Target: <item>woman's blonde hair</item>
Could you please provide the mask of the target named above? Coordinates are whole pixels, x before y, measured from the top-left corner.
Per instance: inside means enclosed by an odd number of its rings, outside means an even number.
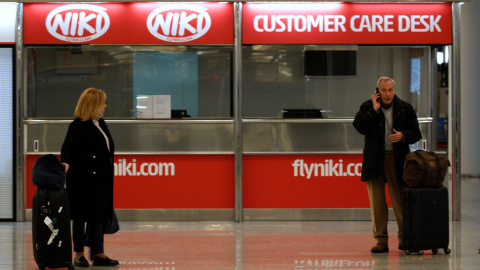
[[[81,95],[78,101],[74,114],[74,118],[79,118],[83,121],[93,120],[98,118],[98,113],[101,107],[104,106],[106,99],[106,94],[101,90],[92,87],[85,90]]]

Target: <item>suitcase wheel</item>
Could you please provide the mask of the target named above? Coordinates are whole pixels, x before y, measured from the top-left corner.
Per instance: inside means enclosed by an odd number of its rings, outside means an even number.
[[[424,250],[407,250],[409,249],[405,250],[406,255],[409,255],[413,252],[417,252],[418,255],[422,255],[424,254]]]
[[[74,265],[70,263],[68,266],[68,269],[71,270],[75,270],[75,269]]]
[[[424,250],[405,250],[406,255],[409,255],[413,252],[417,252],[418,255],[422,255],[424,254]]]
[[[419,256],[420,255],[424,255],[424,250],[405,250],[406,255],[410,255],[413,252],[417,252]],[[451,253],[451,249],[447,247],[445,248],[443,248],[445,253],[445,254],[449,254]],[[439,250],[437,249],[432,249],[433,254],[437,254]]]

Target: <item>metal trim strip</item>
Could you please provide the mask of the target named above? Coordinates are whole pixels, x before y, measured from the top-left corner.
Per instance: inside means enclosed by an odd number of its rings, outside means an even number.
[[[223,120],[219,119],[212,120],[208,119],[200,119],[190,120],[185,119],[179,120],[173,119],[157,120],[131,120],[127,119],[123,120],[115,119],[104,119],[109,124],[225,124],[234,123],[234,119],[227,119]],[[24,120],[24,124],[66,124],[70,123],[74,119],[68,120],[57,120],[35,119]]]
[[[217,120],[199,119],[185,120],[187,119],[177,120],[172,119],[158,120],[129,120],[109,119],[105,119],[106,123],[119,124],[186,124],[190,123],[195,124],[218,124],[235,123],[234,119]],[[250,123],[352,123],[354,119],[352,118],[338,118],[316,119],[294,119],[272,118],[257,118],[253,119],[245,118],[240,121],[247,124]],[[28,119],[23,121],[26,124],[64,124],[69,123],[73,120],[57,120],[35,119]],[[433,121],[433,117],[419,117],[418,119],[419,123],[430,123]]]
[[[380,2],[401,2],[410,3],[421,2],[419,3],[426,2],[424,3],[433,2],[470,2],[473,0],[441,0],[443,1],[437,0],[406,0],[402,1],[396,0],[367,0],[369,1],[363,0],[350,0],[346,1],[338,0],[318,0],[316,1],[311,1],[314,2],[373,2],[371,3]],[[97,3],[106,2],[112,2],[108,0],[74,0],[72,1],[67,1],[70,2],[93,2]],[[32,0],[17,0],[16,2],[24,3],[25,2],[32,2]],[[47,2],[67,2],[64,0],[50,0]],[[140,2],[137,0],[123,0],[120,2]],[[238,0],[226,0],[222,2],[238,2]],[[141,2],[157,2],[159,1],[145,0]],[[271,2],[285,2],[285,0],[277,1],[279,0],[269,1]],[[203,1],[206,2],[218,2],[216,1]],[[252,1],[250,2],[254,2],[256,1]],[[227,44],[230,45],[232,44]]]
[[[322,151],[308,152],[300,151],[302,152],[295,151],[297,152],[245,152],[242,154],[247,155],[322,155],[327,154],[344,155],[359,154],[363,154],[363,152],[361,151]]]
[[[347,221],[366,221],[371,220],[371,212],[370,208],[341,208],[335,209],[331,208],[319,209],[260,209],[244,208],[244,221],[276,221],[280,220],[285,221],[332,221],[336,220]],[[389,220],[395,220],[394,216],[393,209],[389,209]]]
[[[115,209],[115,212],[119,221],[233,221],[234,217],[234,209]],[[32,221],[32,209],[26,209],[25,212],[26,221]]]
[[[308,119],[295,119],[273,118],[258,118],[254,119],[248,118],[243,120],[244,123],[353,123],[354,119],[355,118],[336,118]],[[420,123],[430,123],[434,120],[433,119],[432,117],[418,117],[419,124]]]
[[[369,208],[358,208],[336,209],[331,208],[319,209],[303,209],[297,208],[293,209],[289,208],[285,209],[261,209],[243,208],[243,221],[333,221],[337,220],[346,221],[367,221],[371,220],[371,213]],[[234,209],[115,209],[117,216],[120,221],[234,221]],[[32,221],[32,209],[25,209],[25,221]],[[393,210],[389,208],[389,220],[395,220]]]
[[[164,151],[160,152],[116,152],[115,155],[232,155],[234,154],[233,150],[232,152],[226,152],[222,151],[216,152],[212,151],[204,152],[197,152],[199,151],[191,152],[185,151],[179,152],[180,151],[175,151],[169,152]],[[60,155],[60,152],[32,152],[30,151],[25,153],[25,155],[42,155],[49,154]]]

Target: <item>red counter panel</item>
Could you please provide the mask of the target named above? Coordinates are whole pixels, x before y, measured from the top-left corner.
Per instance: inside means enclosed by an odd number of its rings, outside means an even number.
[[[114,207],[120,209],[233,209],[235,200],[234,155],[116,155],[115,162]],[[27,191],[27,208],[32,208],[32,199],[36,189],[31,180],[31,173],[35,160],[40,156],[36,155],[28,155],[26,159],[27,173]]]
[[[120,209],[234,209],[235,200],[234,155],[117,155],[115,163],[114,207]],[[370,208],[365,183],[360,181],[362,155],[244,155],[243,160],[243,208]],[[26,160],[26,195],[26,205],[29,210],[32,206],[32,199],[36,189],[31,180],[31,171],[38,155],[27,155]]]
[[[245,155],[243,161],[243,202],[244,208],[370,208],[366,184],[361,179],[362,155],[355,155]]]

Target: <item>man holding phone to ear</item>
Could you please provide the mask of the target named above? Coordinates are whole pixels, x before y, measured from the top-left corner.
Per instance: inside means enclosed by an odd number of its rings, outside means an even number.
[[[387,183],[393,209],[399,229],[398,233],[399,249],[403,251],[403,202],[402,193],[405,186],[402,178],[405,156],[410,152],[409,145],[417,142],[422,138],[416,114],[411,104],[402,100],[395,95],[395,83],[393,79],[386,77],[381,77],[377,82],[377,90],[370,99],[362,103],[355,117],[353,124],[357,131],[366,137],[363,152],[363,159],[361,180],[366,182],[371,207],[373,234],[377,242],[375,246],[371,248],[371,253],[379,253],[388,252],[388,208],[385,193],[385,184]]]

